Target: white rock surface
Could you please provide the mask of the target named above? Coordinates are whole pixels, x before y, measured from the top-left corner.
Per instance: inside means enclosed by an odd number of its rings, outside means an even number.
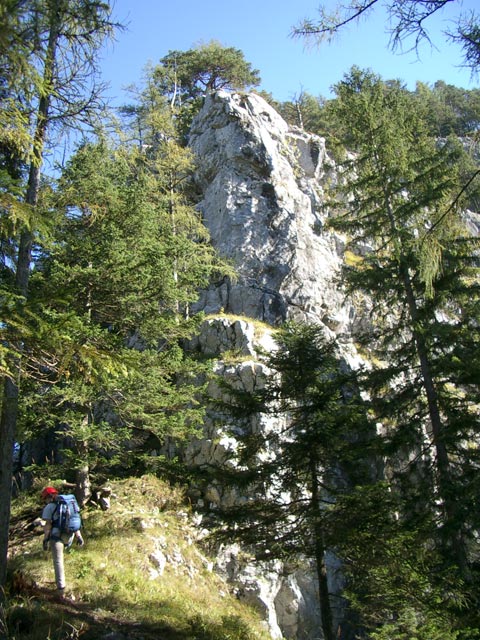
[[[217,250],[234,263],[238,273],[237,282],[223,281],[202,294],[197,307],[210,315],[188,347],[217,359],[216,372],[236,388],[251,391],[264,384],[271,372],[262,361],[261,353],[275,350],[275,327],[289,318],[320,323],[328,335],[336,336],[348,365],[356,367],[362,362],[352,340],[352,328],[358,317],[351,304],[346,301],[336,279],[343,260],[344,239],[326,228],[327,211],[324,192],[336,177],[334,163],[327,155],[323,139],[292,128],[258,95],[219,92],[208,97],[191,130],[190,145],[199,160],[196,181],[201,198],[198,206]],[[315,575],[310,568],[290,570],[278,561],[260,564],[248,560],[236,544],[220,549],[216,568],[234,587],[239,596],[263,610],[272,638],[286,637],[298,640],[322,638]],[[185,453],[185,461],[192,466],[235,465],[236,440],[235,429],[246,428],[231,423],[232,419],[213,414],[206,419],[203,437],[191,440]],[[243,502],[248,498],[239,491],[212,482],[197,500],[212,510]],[[269,416],[255,416],[247,427],[253,431],[267,432],[283,428],[285,419]],[[333,557],[329,557],[332,591],[339,593],[341,577]],[[223,391],[213,383],[209,386],[211,397],[219,400]],[[342,607],[333,613],[339,620]]]
[[[335,178],[334,163],[326,154],[324,139],[290,127],[262,98],[254,94],[234,94],[219,92],[207,97],[203,109],[193,122],[190,138],[190,146],[198,158],[197,185],[203,196],[198,207],[210,232],[213,243],[221,254],[233,260],[239,275],[237,283],[223,282],[203,295],[199,306],[212,314],[223,308],[225,312],[257,318],[274,325],[290,317],[324,322],[335,334],[346,330],[351,312],[334,280],[342,261],[343,239],[330,231],[325,231],[324,187]]]

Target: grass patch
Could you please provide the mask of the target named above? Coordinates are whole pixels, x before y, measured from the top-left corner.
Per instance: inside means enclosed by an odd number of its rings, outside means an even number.
[[[346,265],[352,267],[361,267],[364,261],[363,257],[349,250],[346,250],[344,254],[344,258],[345,262]]]
[[[253,325],[255,332],[255,337],[261,336],[267,332],[275,334],[279,329],[271,325],[256,318],[252,317],[241,315],[232,314],[221,312],[217,314],[212,314],[205,316],[205,320],[213,320],[222,318],[226,318],[233,323],[237,321],[243,321]]]
[[[28,536],[14,536],[9,571],[10,578],[4,615],[10,640],[65,640],[69,638],[96,639],[103,637],[109,630],[123,633],[126,639],[134,638],[172,640],[265,640],[269,637],[257,613],[230,594],[227,585],[209,569],[209,563],[195,542],[196,532],[190,521],[182,491],[172,488],[152,475],[110,483],[113,490],[112,508],[105,512],[87,509],[83,510],[85,547],[73,549],[64,556],[68,588],[77,596],[74,604],[55,601],[51,555],[41,549],[41,529],[30,531]],[[32,512],[35,496],[15,502],[12,531],[23,531],[21,524],[32,521],[32,515],[38,516],[42,505]]]

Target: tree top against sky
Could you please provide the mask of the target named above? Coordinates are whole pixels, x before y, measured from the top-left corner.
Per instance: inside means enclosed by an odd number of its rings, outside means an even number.
[[[293,31],[294,35],[309,38],[318,43],[332,40],[336,35],[341,35],[347,26],[370,16],[372,11],[377,10],[381,6],[385,8],[388,19],[386,27],[390,37],[390,46],[393,52],[411,51],[418,52],[420,45],[425,41],[432,45],[430,33],[431,18],[440,13],[450,4],[458,6],[458,12],[445,29],[444,34],[445,38],[459,45],[463,54],[464,65],[476,73],[480,64],[480,14],[471,9],[467,11],[460,0],[351,0],[347,5],[337,3],[332,10],[329,3],[324,3],[319,6],[317,19],[305,18]]]

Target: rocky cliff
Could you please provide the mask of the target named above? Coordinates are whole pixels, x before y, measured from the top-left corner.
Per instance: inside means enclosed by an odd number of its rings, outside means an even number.
[[[208,97],[191,130],[190,145],[198,159],[197,184],[202,195],[199,207],[214,243],[220,253],[233,261],[238,271],[238,280],[235,284],[224,282],[208,291],[202,299],[201,306],[208,312],[215,312],[222,308],[227,312],[244,315],[275,324],[288,318],[304,319],[323,323],[339,334],[348,330],[351,311],[333,281],[342,259],[343,242],[340,237],[324,230],[326,211],[324,193],[335,177],[335,165],[328,156],[323,139],[291,127],[260,97],[254,94],[229,94],[221,92]]]
[[[336,176],[335,165],[327,153],[323,139],[291,127],[258,95],[221,92],[208,96],[191,129],[190,145],[198,160],[196,183],[201,198],[198,206],[216,248],[235,265],[239,279],[218,282],[202,295],[197,308],[210,315],[190,347],[217,358],[217,372],[239,388],[251,390],[269,375],[259,356],[260,351],[274,349],[273,328],[288,319],[320,323],[328,334],[336,337],[346,360],[354,367],[360,361],[351,338],[357,312],[345,298],[337,279],[343,259],[344,239],[324,227],[328,212],[325,195]],[[322,637],[314,574],[308,566],[290,571],[279,562],[256,564],[249,562],[236,545],[219,550],[217,569],[235,585],[238,595],[262,608],[273,638],[287,637],[307,640]],[[236,446],[227,424],[222,424],[213,413],[206,420],[203,438],[191,442],[186,453],[187,462],[196,467],[230,460]],[[198,499],[212,509],[243,498],[213,482]],[[331,592],[338,592],[340,587],[338,571],[333,556],[330,560]],[[259,418],[251,428],[262,430],[279,428],[274,419]],[[228,361],[225,354],[233,352],[242,358],[235,362]],[[336,622],[340,621],[342,613],[340,606],[336,612]],[[220,394],[220,389],[211,386],[212,396]]]

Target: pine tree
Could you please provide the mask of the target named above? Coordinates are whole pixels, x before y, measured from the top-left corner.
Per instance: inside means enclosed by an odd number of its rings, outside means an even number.
[[[218,537],[239,539],[255,550],[256,557],[263,560],[276,558],[293,559],[303,557],[313,561],[318,583],[323,636],[327,640],[334,640],[335,634],[326,554],[333,550],[338,533],[331,525],[337,496],[349,492],[354,485],[372,481],[374,477],[369,466],[369,450],[373,442],[373,433],[356,386],[356,376],[342,360],[333,341],[326,338],[321,326],[289,324],[278,333],[278,349],[267,357],[266,363],[271,374],[254,392],[243,391],[224,385],[229,400],[218,405],[235,421],[234,436],[239,443],[235,467],[228,461],[228,472],[220,475],[221,481],[247,488],[249,499],[242,504],[223,510],[221,514],[227,523],[219,532]],[[265,430],[248,428],[249,422],[254,416],[275,416],[276,428]]]
[[[3,47],[3,66],[12,74],[22,70],[18,84],[10,77],[9,96],[16,96],[17,102],[22,104],[21,114],[32,114],[32,119],[18,129],[24,142],[23,147],[30,145],[25,154],[27,161],[27,175],[22,199],[28,212],[28,223],[23,219],[17,229],[18,237],[15,246],[12,277],[13,296],[15,300],[14,313],[9,313],[2,319],[11,330],[8,336],[9,348],[13,352],[6,367],[8,374],[4,379],[4,385],[1,420],[0,512],[0,588],[5,583],[12,472],[12,455],[17,422],[23,336],[18,336],[16,314],[23,319],[28,315],[26,307],[29,297],[29,280],[36,229],[44,223],[39,202],[42,166],[45,146],[54,124],[67,127],[86,119],[98,110],[100,88],[96,82],[96,54],[105,38],[111,35],[114,27],[110,17],[109,4],[93,0],[74,2],[67,0],[43,0],[39,2],[16,3],[9,8],[14,12],[2,34],[16,43],[11,52]]]
[[[171,109],[177,119],[177,129],[184,137],[187,133],[193,118],[200,108],[206,95],[210,92],[225,89],[241,91],[260,84],[259,74],[245,59],[241,50],[230,47],[226,47],[215,41],[207,43],[186,51],[170,51],[161,59],[159,64],[150,70],[150,79],[163,96],[167,97]]]
[[[371,301],[372,331],[367,339],[381,365],[374,368],[368,382],[379,420],[384,421],[390,435],[387,453],[391,462],[400,455],[411,461],[405,474],[398,474],[399,485],[406,491],[404,515],[415,513],[414,503],[420,500],[438,520],[438,531],[432,530],[431,535],[443,551],[445,562],[450,555],[463,579],[469,579],[475,554],[473,549],[467,550],[467,542],[478,518],[477,509],[468,512],[468,474],[462,471],[476,465],[476,451],[464,445],[478,433],[477,394],[467,395],[472,388],[452,376],[452,353],[466,349],[475,361],[478,357],[478,343],[469,335],[478,319],[478,275],[475,265],[474,243],[462,221],[461,208],[463,192],[458,176],[459,145],[452,140],[440,145],[430,137],[420,108],[413,110],[406,93],[398,83],[384,83],[375,75],[355,69],[337,87],[337,117],[348,123],[355,154],[347,163],[332,225],[350,234],[350,250],[361,257],[350,262],[343,275],[349,292],[364,292]],[[465,378],[470,377],[464,362]]]
[[[232,47],[226,47],[215,41],[208,43],[187,51],[171,51],[161,59],[160,64],[154,71],[153,77],[164,86],[164,94],[170,96],[174,105],[177,100],[194,99],[212,91],[223,89],[244,90],[252,86],[258,85],[260,80],[257,70],[251,69],[251,64],[245,61],[243,53],[239,50]]]

